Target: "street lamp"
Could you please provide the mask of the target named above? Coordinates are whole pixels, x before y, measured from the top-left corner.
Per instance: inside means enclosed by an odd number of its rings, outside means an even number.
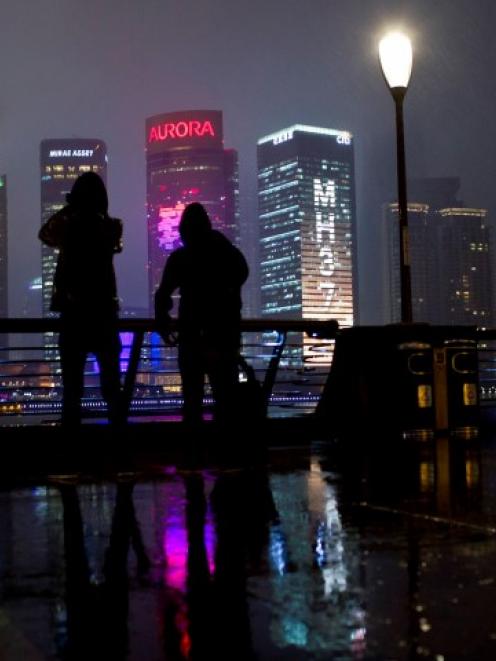
[[[397,155],[398,204],[399,218],[400,264],[401,306],[401,322],[406,323],[412,323],[411,280],[409,250],[406,175],[403,115],[403,100],[407,90],[412,68],[412,48],[410,40],[406,35],[398,32],[392,32],[383,37],[379,44],[379,54],[382,71],[395,103],[396,111]]]

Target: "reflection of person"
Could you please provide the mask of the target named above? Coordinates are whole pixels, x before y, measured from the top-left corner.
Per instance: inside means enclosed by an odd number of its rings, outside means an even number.
[[[39,237],[46,245],[60,250],[54,278],[51,309],[61,313],[61,328],[59,344],[64,392],[62,422],[66,425],[78,425],[81,420],[81,400],[84,384],[84,367],[88,352],[94,353],[99,364],[102,394],[108,404],[109,420],[114,423],[121,420],[121,407],[119,357],[121,348],[117,325],[118,313],[118,302],[113,260],[113,254],[122,251],[122,221],[108,216],[108,198],[104,183],[95,172],[86,172],[76,180],[70,193],[67,197],[68,205],[52,216],[41,228]]]
[[[155,294],[155,314],[160,332],[166,337],[172,303],[172,293],[178,288],[180,292],[179,317],[179,365],[182,381],[184,402],[183,417],[185,421],[195,424],[201,421],[204,382],[205,374],[208,376],[215,400],[215,419],[224,423],[232,410],[238,381],[238,357],[240,345],[241,287],[248,275],[248,266],[242,253],[222,234],[212,228],[208,214],[200,203],[192,203],[185,208],[179,226],[183,246],[171,253],[165,266],[161,283]]]
[[[244,470],[239,472],[219,475],[211,495],[217,541],[214,562],[215,568],[212,576],[207,558],[205,524],[207,506],[204,481],[199,473],[189,473],[185,475],[186,498],[186,519],[188,534],[188,562],[187,603],[190,649],[189,659],[255,659],[252,641],[246,584],[248,565],[257,572],[260,568],[268,541],[270,523],[278,518],[267,476],[263,471]]]
[[[101,585],[94,585],[91,580],[84,542],[83,523],[77,489],[74,484],[60,484],[59,489],[62,497],[63,511],[66,579],[67,628],[67,639],[64,658],[85,660],[93,658],[98,650],[95,658],[122,659],[127,658],[128,579],[127,568],[128,551],[131,544],[136,554],[139,573],[147,572],[150,564],[143,544],[132,501],[133,483],[122,483],[117,485],[116,501],[109,544],[106,552],[103,571],[105,579]]]

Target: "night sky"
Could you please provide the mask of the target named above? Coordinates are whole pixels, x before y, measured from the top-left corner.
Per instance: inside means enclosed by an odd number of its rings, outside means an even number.
[[[98,137],[108,145],[110,212],[125,221],[125,252],[116,258],[120,292],[126,306],[147,304],[146,257],[144,118],[157,113],[196,108],[221,109],[224,114],[225,146],[239,150],[242,224],[256,223],[256,140],[263,135],[298,122],[352,131],[355,138],[361,323],[382,323],[383,242],[380,207],[396,189],[394,107],[378,66],[377,42],[387,28],[400,26],[410,33],[414,44],[413,78],[404,104],[408,176],[458,176],[462,179],[461,197],[467,205],[488,207],[492,224],[496,217],[495,153],[496,141],[496,2],[490,0],[224,0],[122,0],[4,0],[1,9],[0,40],[1,84],[0,107],[0,172],[8,175],[9,203],[10,315],[20,315],[28,281],[41,274],[41,248],[37,237],[40,221],[39,143],[42,138]]]

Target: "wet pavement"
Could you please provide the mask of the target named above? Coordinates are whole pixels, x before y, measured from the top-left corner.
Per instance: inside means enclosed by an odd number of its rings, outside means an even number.
[[[152,661],[166,659],[326,659],[496,659],[496,443],[440,439],[431,443],[385,445],[377,452],[371,439],[349,444],[345,450],[323,443],[273,450],[263,461],[210,463],[194,467],[183,462],[146,460],[125,469],[40,476],[0,492],[0,660],[123,659]]]

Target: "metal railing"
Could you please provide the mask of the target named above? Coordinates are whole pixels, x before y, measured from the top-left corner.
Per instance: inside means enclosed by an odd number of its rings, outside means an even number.
[[[250,319],[242,321],[242,354],[254,369],[257,379],[262,385],[268,406],[269,418],[314,412],[327,381],[334,354],[334,342],[338,332],[338,323],[306,320],[298,321]],[[62,396],[61,372],[56,339],[60,326],[59,319],[0,319],[0,425],[56,420],[60,417]],[[151,319],[126,318],[118,321],[123,345],[121,360],[122,385],[129,416],[179,416],[182,403],[181,381],[177,365],[177,350],[173,347],[166,347],[155,331],[155,322]],[[477,329],[467,326],[467,333],[477,342],[479,401],[486,407],[496,402],[496,329]],[[86,417],[105,417],[106,409],[101,396],[98,370],[94,358],[90,357],[86,365],[83,410]],[[446,334],[446,328],[418,325],[418,335],[431,340],[439,333]],[[373,337],[380,328],[372,326],[368,332],[370,351],[375,351]],[[207,383],[205,399],[207,415],[212,402]]]
[[[285,416],[314,411],[331,366],[335,338],[338,326],[336,322],[269,320],[252,319],[242,321],[242,354],[254,370],[267,401],[269,416]],[[60,417],[62,397],[61,369],[56,335],[60,329],[60,319],[0,319],[0,422],[12,424],[55,420]],[[151,319],[126,318],[118,321],[122,340],[121,367],[123,393],[129,416],[175,416],[180,414],[182,399],[180,375],[177,365],[177,348],[166,346],[155,331],[155,322]],[[90,355],[85,368],[85,389],[82,403],[84,417],[105,416],[106,408],[101,396],[98,369],[95,359]],[[207,383],[205,401],[206,414],[212,402]]]

